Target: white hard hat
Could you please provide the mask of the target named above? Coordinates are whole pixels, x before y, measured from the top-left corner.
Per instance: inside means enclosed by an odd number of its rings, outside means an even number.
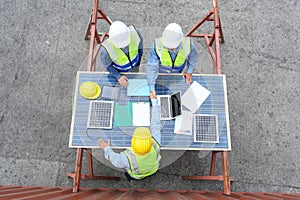
[[[176,23],[172,23],[168,25],[167,26],[163,32],[162,38],[162,42],[165,47],[170,48],[177,48],[182,40],[183,34],[181,27]]]
[[[123,48],[129,45],[130,41],[130,31],[129,29],[123,22],[119,21],[114,21],[110,26],[109,32],[109,36],[114,45],[119,48]]]

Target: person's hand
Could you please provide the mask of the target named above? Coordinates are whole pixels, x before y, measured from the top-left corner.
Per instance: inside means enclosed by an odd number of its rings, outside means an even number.
[[[109,138],[107,143],[102,139],[98,139],[97,143],[101,149],[105,149],[104,148],[111,145],[110,139]]]
[[[185,72],[184,72],[182,76],[183,78],[184,76],[186,80],[186,84],[189,85],[190,85],[190,84],[192,80],[192,74]]]
[[[152,99],[156,99],[157,98],[156,93],[155,91],[151,91],[150,93],[150,97],[151,101]]]
[[[126,87],[128,86],[128,78],[124,75],[123,75],[118,79],[118,83],[119,82],[121,86]]]

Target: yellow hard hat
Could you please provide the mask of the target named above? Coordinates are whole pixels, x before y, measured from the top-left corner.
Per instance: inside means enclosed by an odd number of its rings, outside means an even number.
[[[149,153],[152,147],[152,137],[149,129],[144,127],[139,127],[134,130],[134,132],[131,142],[131,146],[134,153],[138,154],[142,154]]]
[[[84,98],[91,99],[97,99],[95,98],[99,97],[101,90],[100,86],[97,83],[88,81],[83,83],[82,83],[80,87],[80,93]]]

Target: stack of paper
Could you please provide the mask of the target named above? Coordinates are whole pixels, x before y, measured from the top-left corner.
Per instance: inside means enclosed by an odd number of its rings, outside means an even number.
[[[132,112],[133,116],[132,123],[133,126],[150,126],[150,106],[149,102],[134,102],[136,103],[132,103]]]
[[[183,110],[182,113],[182,115],[176,117],[175,120],[174,133],[189,135],[192,135],[192,127],[193,113],[189,111]]]
[[[208,90],[197,82],[195,81],[194,81],[183,95],[182,98],[182,105],[183,105],[187,108],[193,113],[194,113],[198,110],[201,105],[207,98],[210,94],[210,91]]]

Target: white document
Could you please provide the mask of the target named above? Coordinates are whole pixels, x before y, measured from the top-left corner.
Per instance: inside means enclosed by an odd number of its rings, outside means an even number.
[[[132,112],[133,118],[132,120],[133,126],[150,126],[150,106],[149,102],[135,102],[133,103],[132,104]]]
[[[187,90],[182,96],[182,105],[183,105],[187,108],[193,113],[195,113],[210,94],[211,92],[201,85],[198,82],[194,81]]]
[[[192,135],[192,127],[193,113],[189,111],[183,110],[182,111],[182,115],[176,117],[175,120],[174,133],[180,134],[191,135]]]

